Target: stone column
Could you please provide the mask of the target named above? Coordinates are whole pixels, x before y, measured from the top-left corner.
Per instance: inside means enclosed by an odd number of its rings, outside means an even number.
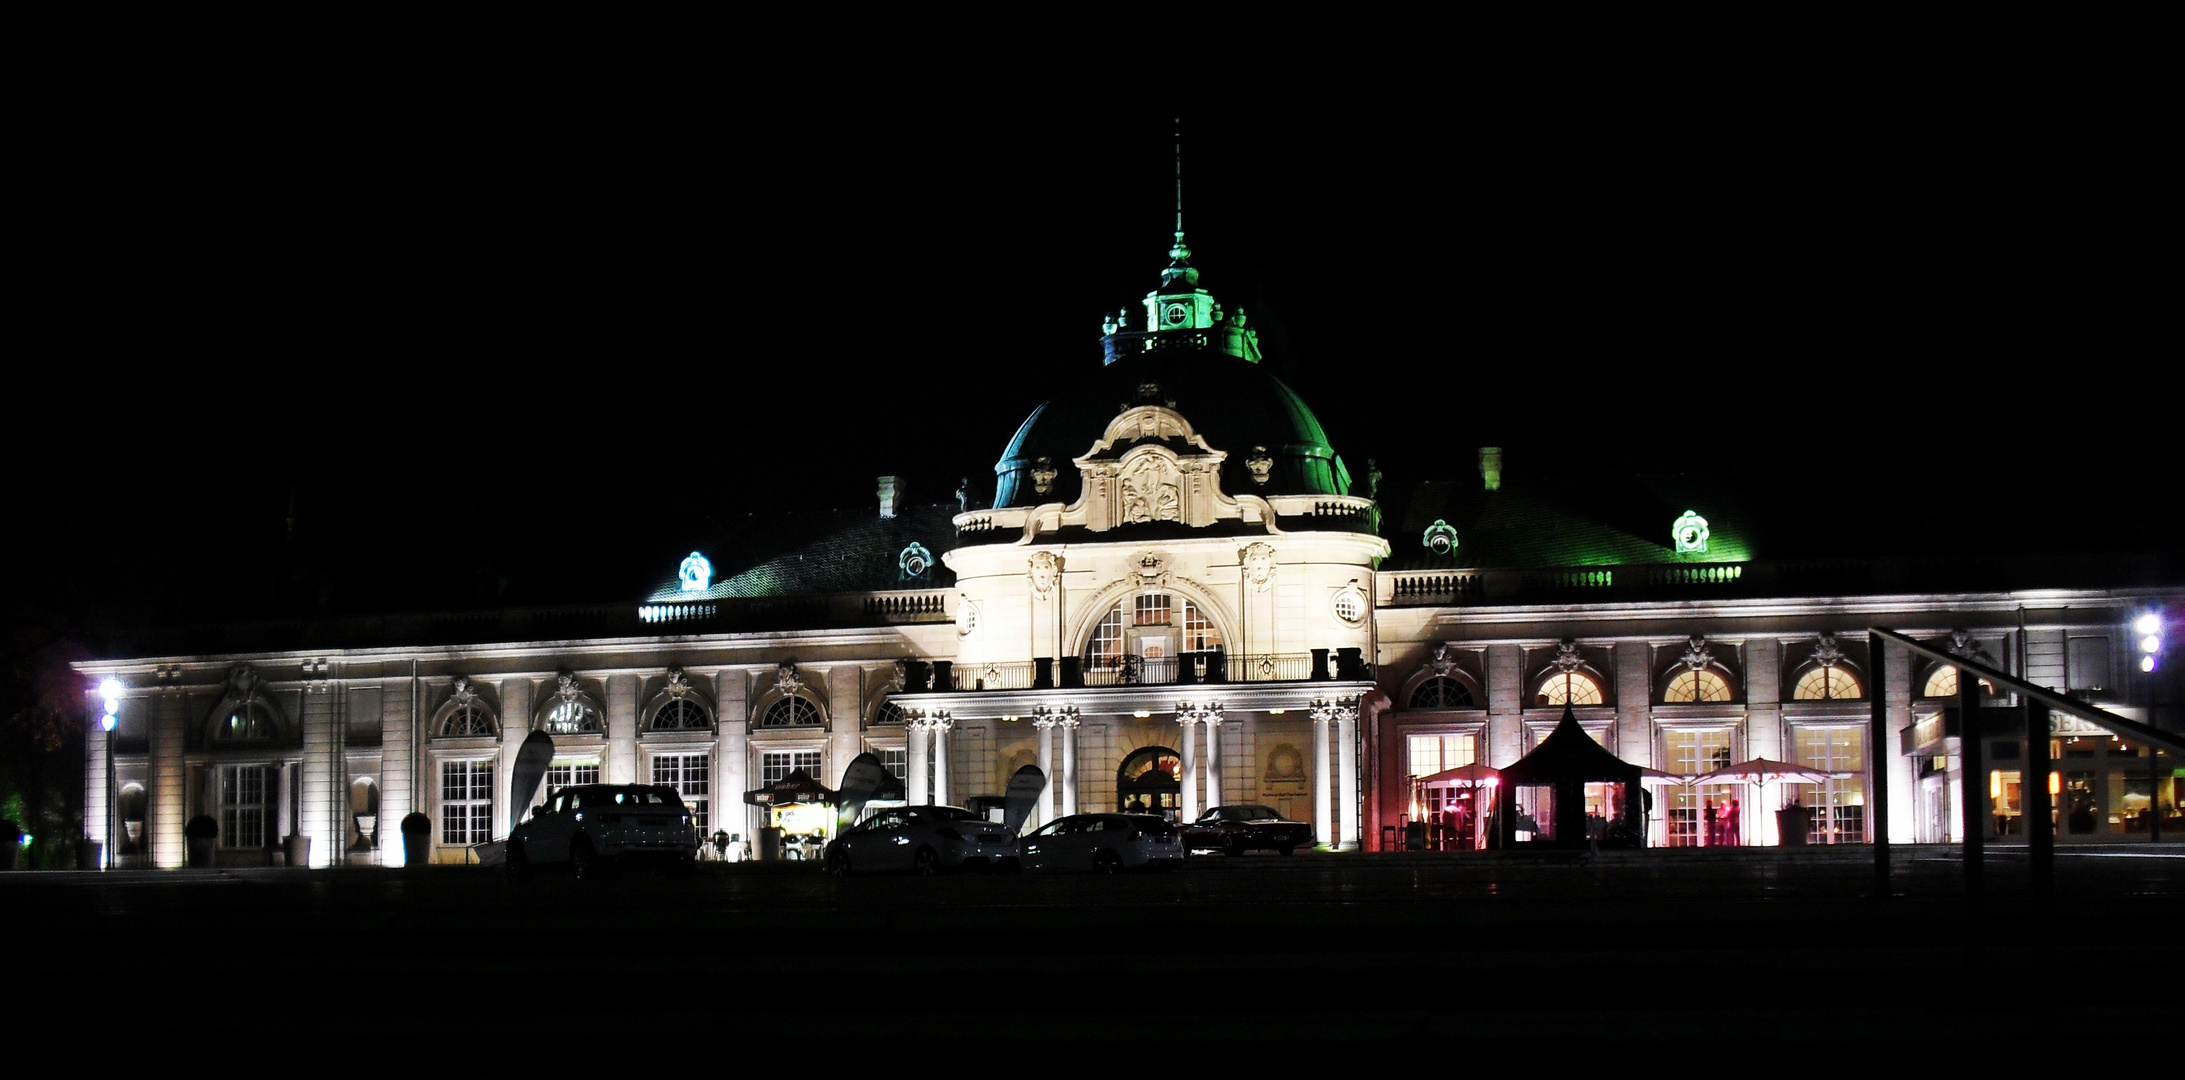
[[[604,678],[605,699],[602,703],[605,713],[602,719],[608,735],[602,773],[603,781],[609,783],[649,783],[651,777],[639,773],[637,725],[639,721],[638,678],[635,674],[617,673]],[[825,783],[825,777],[818,777],[821,783]],[[508,764],[513,767],[512,757]]]
[[[1359,706],[1352,702],[1338,705],[1336,715],[1337,722],[1339,785],[1338,824],[1340,850],[1357,850],[1361,841],[1359,815],[1360,802],[1356,747],[1356,723]]]
[[[1054,793],[1056,786],[1053,762],[1054,728],[1058,720],[1049,714],[1035,717],[1034,725],[1038,732],[1038,766],[1048,779],[1047,785],[1042,788],[1036,804],[1033,825],[1042,825],[1054,819]]]
[[[1204,721],[1207,745],[1206,762],[1206,804],[1209,808],[1223,804],[1219,746],[1220,726],[1223,721],[1221,706],[1215,705],[1206,712]]]
[[[912,805],[925,805],[931,802],[928,783],[929,765],[928,748],[929,744],[928,723],[922,716],[914,716],[906,720],[905,728],[906,734],[906,801]]]
[[[1057,719],[1056,724],[1062,734],[1062,752],[1061,813],[1066,816],[1078,813],[1077,740],[1081,722],[1073,706],[1069,711]]]
[[[170,685],[157,699],[148,734],[149,763],[145,830],[154,866],[164,869],[184,866],[186,853],[183,829],[188,811],[184,745],[189,699],[179,685]]]
[[[933,735],[933,802],[937,804],[947,804],[951,801],[948,774],[948,734],[952,727],[952,721],[945,711],[940,711],[929,721]]]
[[[1183,774],[1182,778],[1180,815],[1183,821],[1195,821],[1199,813],[1197,796],[1200,782],[1196,750],[1198,715],[1179,707],[1177,721],[1181,729],[1182,741],[1181,749]]]
[[[93,695],[94,704],[85,742],[85,761],[84,836],[103,845],[102,859],[112,862],[117,840],[111,831],[110,804],[110,736],[100,718],[104,716],[104,702]],[[82,869],[103,869],[103,867],[78,867]]]
[[[1313,779],[1313,802],[1316,843],[1323,847],[1332,846],[1334,841],[1330,804],[1328,747],[1329,743],[1329,722],[1332,716],[1332,705],[1323,701],[1315,701],[1311,709],[1313,735],[1310,767]]]

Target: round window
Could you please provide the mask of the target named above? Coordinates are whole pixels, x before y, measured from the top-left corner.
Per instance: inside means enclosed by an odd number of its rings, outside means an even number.
[[[1363,594],[1355,590],[1344,590],[1336,595],[1334,601],[1334,614],[1345,623],[1355,625],[1363,621],[1365,606]]]

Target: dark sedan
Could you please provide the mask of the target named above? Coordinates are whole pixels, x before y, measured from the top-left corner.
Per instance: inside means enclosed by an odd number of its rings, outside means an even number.
[[[1309,825],[1284,819],[1271,807],[1253,804],[1236,804],[1209,808],[1197,820],[1183,827],[1185,846],[1193,852],[1218,850],[1230,855],[1240,855],[1252,849],[1273,850],[1289,856],[1296,848],[1312,844],[1312,831]]]

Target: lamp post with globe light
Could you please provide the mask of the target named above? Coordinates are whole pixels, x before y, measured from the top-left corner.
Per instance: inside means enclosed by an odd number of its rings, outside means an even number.
[[[2162,614],[2158,611],[2146,611],[2134,619],[2132,626],[2132,636],[2139,654],[2138,669],[2146,678],[2144,689],[2146,697],[2148,723],[2155,724],[2157,690],[2155,674],[2161,667],[2160,657],[2164,649]],[[2161,749],[2150,745],[2148,751],[2150,772],[2148,813],[2150,841],[2160,843],[2163,812],[2162,805],[2162,784],[2165,778],[2160,767]]]

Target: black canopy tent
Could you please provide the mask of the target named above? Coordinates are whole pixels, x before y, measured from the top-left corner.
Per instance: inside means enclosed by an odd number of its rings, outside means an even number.
[[[1589,843],[1585,793],[1587,784],[1602,783],[1617,786],[1604,844],[1642,846],[1644,832],[1640,819],[1642,767],[1619,759],[1584,731],[1568,704],[1560,721],[1533,751],[1502,770],[1496,793],[1497,838],[1504,847],[1516,845],[1521,801],[1530,797],[1536,807],[1543,788],[1552,817],[1547,823],[1535,821],[1527,845],[1583,848]]]

